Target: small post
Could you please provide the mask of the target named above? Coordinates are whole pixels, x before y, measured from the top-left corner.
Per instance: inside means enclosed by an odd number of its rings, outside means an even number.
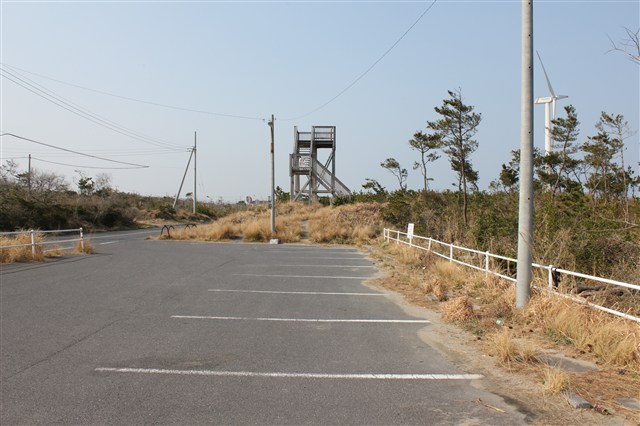
[[[449,259],[451,263],[453,259],[453,243],[451,243],[450,246],[450,254]]]
[[[407,229],[407,235],[409,243],[409,246],[413,247],[413,242],[412,244],[414,229],[414,225],[413,223],[409,223]]]
[[[85,252],[85,248],[83,236],[83,228],[81,227],[79,228],[80,236],[81,248],[83,254]]]
[[[485,253],[485,275],[488,276],[489,272],[489,254],[490,254],[487,250]]]
[[[35,257],[36,253],[36,248],[35,243],[36,245],[35,231],[36,230],[32,229],[30,231],[31,236],[31,240],[32,256]]]
[[[554,266],[550,265],[548,267],[548,288],[550,291],[553,290],[553,267]]]
[[[428,244],[428,250],[431,251],[432,239],[433,238],[429,237]]]

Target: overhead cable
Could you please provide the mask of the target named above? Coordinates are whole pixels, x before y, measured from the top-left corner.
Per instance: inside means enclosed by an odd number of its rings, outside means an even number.
[[[77,165],[46,160],[35,157],[32,156],[31,159],[46,163],[54,164],[59,165],[75,167],[86,169],[110,169],[108,170],[117,169],[121,170],[126,169],[137,169],[140,167],[101,167],[93,166]]]
[[[132,163],[124,162],[116,160],[106,158],[84,153],[77,151],[64,148],[49,144],[31,139],[11,133],[1,133],[0,137],[7,136],[11,136],[15,138],[23,140],[63,151],[72,153],[86,157],[97,159],[105,161],[110,162],[132,166],[136,168],[148,168],[148,165],[143,165]]]
[[[400,37],[368,68],[347,86],[333,97],[324,103],[304,114],[291,118],[285,118],[280,120],[289,121],[294,121],[308,116],[322,109],[337,99],[356,84],[365,76],[383,59],[391,52],[431,9],[438,0],[434,0],[426,9]]]
[[[0,68],[3,77],[50,102],[70,112],[96,124],[133,139],[149,144],[167,149],[182,150],[187,147],[180,146],[145,135],[120,125],[93,112],[61,97],[54,92],[24,77],[15,74],[3,68]]]
[[[62,84],[88,91],[125,100],[140,103],[151,105],[164,108],[196,113],[223,117],[250,120],[258,120],[263,121],[264,117],[259,117],[222,113],[177,106],[144,100],[116,94],[79,85],[50,77],[10,65],[2,62],[4,66],[46,79]]]

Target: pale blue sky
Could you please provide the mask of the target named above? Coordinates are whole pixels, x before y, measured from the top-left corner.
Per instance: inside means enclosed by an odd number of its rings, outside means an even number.
[[[337,176],[353,189],[360,190],[366,178],[376,178],[389,189],[396,189],[397,181],[378,164],[391,155],[410,171],[409,188],[420,189],[420,173],[410,168],[417,155],[406,144],[414,132],[436,117],[433,110],[447,95],[447,90],[461,87],[465,101],[484,116],[477,135],[479,147],[472,159],[480,174],[480,186],[485,189],[519,144],[520,109],[520,45],[521,5],[519,1],[439,1],[388,56],[350,90],[318,112],[294,121],[286,119],[303,115],[336,95],[380,57],[408,28],[432,2],[118,2],[1,2],[2,63],[77,85],[134,98],[193,109],[261,118],[276,115],[276,184],[289,190],[288,157],[293,145],[293,125],[307,131],[313,125],[337,125]],[[238,200],[250,195],[265,198],[269,191],[268,126],[264,121],[215,116],[158,107],[106,96],[28,74],[22,74],[59,95],[129,129],[185,147],[185,152],[169,152],[97,126],[2,78],[1,130],[67,148],[151,167],[138,170],[108,170],[119,189],[143,194],[174,195],[182,177],[194,131],[198,132],[198,198]],[[538,1],[534,3],[535,49],[540,51],[556,93],[570,95],[558,107],[573,103],[581,122],[581,142],[595,133],[594,125],[601,111],[625,115],[633,130],[640,128],[639,66],[618,53],[606,53],[610,48],[609,36],[616,40],[625,36],[623,27],[640,28],[639,1]],[[93,175],[102,171],[88,168],[114,165],[59,152],[4,136],[2,140],[2,159],[27,156],[76,165],[58,166],[33,160],[36,168],[64,173],[70,182],[76,168]],[[445,157],[431,167],[432,188],[450,188],[455,178]],[[544,148],[544,106],[535,106],[535,145]],[[627,140],[626,160],[638,173],[638,135]],[[535,97],[548,95],[543,73],[536,59]],[[26,159],[17,160],[25,168]]]

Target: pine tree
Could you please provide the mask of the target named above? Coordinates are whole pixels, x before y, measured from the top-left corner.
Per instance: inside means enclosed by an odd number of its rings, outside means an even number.
[[[436,135],[432,134],[430,135],[419,131],[414,134],[413,138],[409,142],[410,147],[421,154],[420,163],[416,161],[413,166],[413,170],[420,168],[423,178],[423,189],[426,194],[428,188],[427,169],[427,163],[435,161],[441,156],[436,153],[431,151],[441,148],[441,143],[440,138]]]
[[[470,156],[478,148],[478,142],[473,138],[481,121],[481,114],[473,112],[474,106],[464,105],[462,97],[461,89],[454,91],[448,91],[450,98],[443,100],[442,107],[435,107],[435,111],[442,117],[438,120],[427,122],[427,128],[433,131],[440,141],[450,161],[452,169],[457,173],[459,190],[463,193],[463,216],[465,225],[467,224],[468,194],[468,187],[474,185],[477,189],[478,173],[473,168]]]

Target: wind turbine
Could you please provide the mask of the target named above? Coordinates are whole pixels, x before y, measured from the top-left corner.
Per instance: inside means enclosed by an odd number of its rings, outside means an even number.
[[[566,95],[556,95],[552,87],[541,58],[537,50],[536,53],[540,61],[546,80],[549,91],[551,96],[539,98],[535,98],[535,104],[545,104],[545,155],[548,155],[552,150],[551,136],[552,124],[551,120],[555,118],[556,104],[556,100],[568,98]],[[552,113],[551,115],[550,106],[552,107]]]

